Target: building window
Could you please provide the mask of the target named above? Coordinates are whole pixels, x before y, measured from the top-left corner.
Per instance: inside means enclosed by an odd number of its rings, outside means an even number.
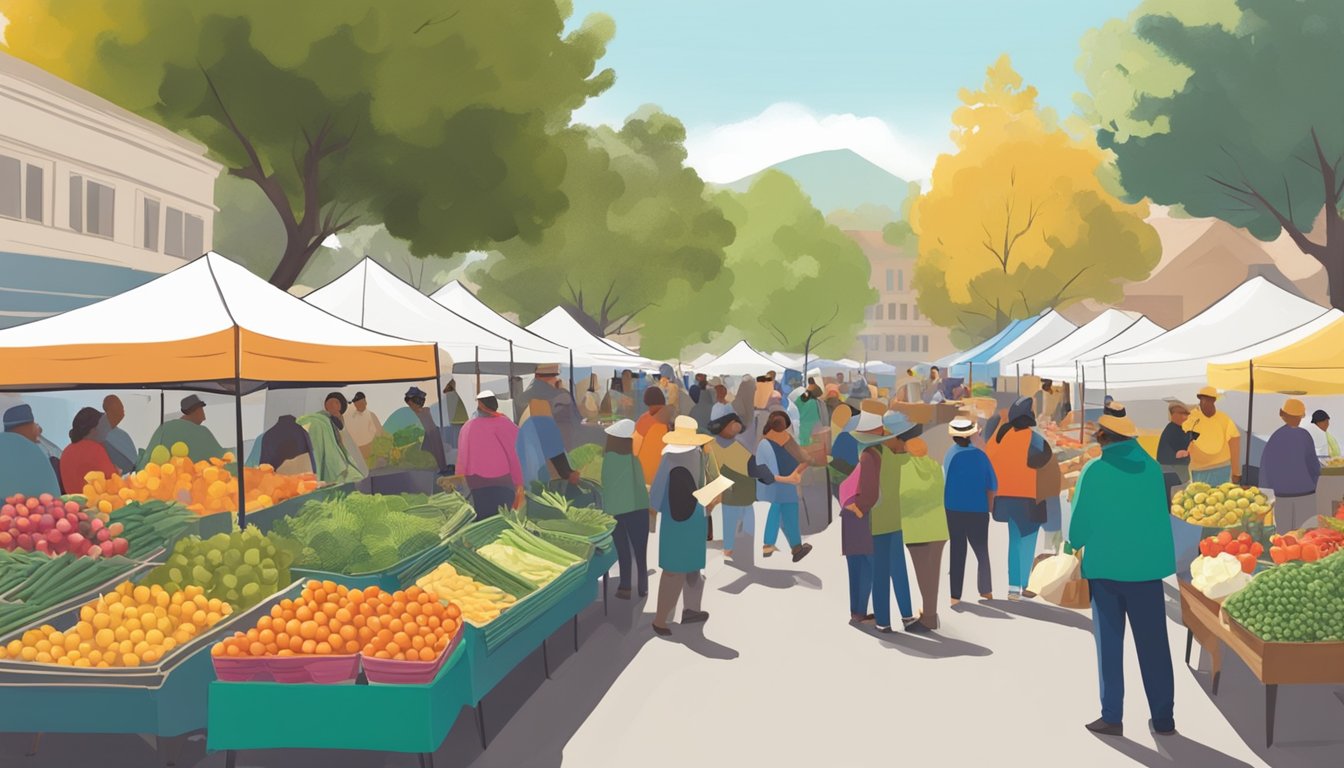
[[[16,219],[22,218],[22,162],[15,158],[0,155],[0,216]]]
[[[926,335],[921,337],[921,352],[929,352],[929,337]]]
[[[86,179],[79,175],[71,175],[70,180],[70,229],[112,239],[114,233],[115,190],[110,186]]]
[[[142,246],[146,249],[157,252],[159,248],[160,214],[160,206],[158,201],[146,198],[143,202],[143,233]]]
[[[900,304],[900,320],[907,320],[908,314],[908,305],[904,303]]]
[[[879,304],[875,306],[875,320],[883,320],[883,305]]]
[[[894,320],[896,317],[896,303],[888,303],[887,308],[888,319]]]
[[[907,338],[904,334],[898,337],[898,352],[907,352]]]
[[[890,269],[886,270],[886,289],[889,291],[895,290],[894,283],[895,285],[895,271]]]
[[[921,319],[921,315],[917,304],[912,305],[913,320],[917,321]]]
[[[891,352],[895,351],[896,343],[896,337],[892,335],[886,335],[886,351]]]
[[[897,272],[897,281],[898,285],[897,290],[903,291],[905,290],[904,283],[904,275],[903,270]],[[888,273],[890,276],[890,271]]]
[[[29,164],[26,170],[26,186],[25,219],[39,223],[44,222],[44,187],[45,173],[42,167]]]
[[[171,256],[193,258],[203,254],[203,220],[199,217],[188,214],[171,207],[167,207],[165,213],[164,253]]]

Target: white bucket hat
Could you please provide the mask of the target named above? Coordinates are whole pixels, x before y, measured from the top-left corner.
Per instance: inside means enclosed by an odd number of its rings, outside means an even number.
[[[620,438],[632,438],[635,432],[636,423],[629,419],[622,419],[608,427],[603,431],[610,436]]]

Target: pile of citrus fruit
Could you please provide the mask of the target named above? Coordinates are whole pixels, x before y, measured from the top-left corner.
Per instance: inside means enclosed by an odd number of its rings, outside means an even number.
[[[222,457],[193,462],[184,443],[176,443],[170,450],[160,445],[152,451],[150,461],[143,470],[125,475],[92,472],[86,475],[83,493],[90,507],[106,514],[129,503],[153,500],[180,502],[199,515],[238,510],[238,480],[226,467],[234,462],[233,454],[227,453]],[[316,489],[320,483],[312,472],[296,475],[279,475],[269,464],[254,468],[244,468],[248,509],[260,509]]]
[[[332,582],[309,581],[298,598],[282,600],[252,628],[221,641],[212,648],[213,656],[240,657],[362,654],[376,658],[415,661],[432,661],[447,648],[461,627],[461,613],[455,605],[442,605],[436,596],[414,586],[404,591],[388,592],[378,588],[350,589]]]
[[[81,608],[79,621],[64,633],[49,625],[27,631],[20,638],[0,647],[0,658],[77,667],[135,667],[154,664],[174,648],[185,644],[232,612],[231,606],[216,599],[207,599],[199,587],[192,586],[170,593],[158,586],[136,586],[128,581]]]

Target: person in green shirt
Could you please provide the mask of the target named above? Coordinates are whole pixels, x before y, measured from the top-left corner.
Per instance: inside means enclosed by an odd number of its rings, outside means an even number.
[[[635,425],[632,420],[622,419],[604,430],[607,437],[602,466],[602,481],[604,508],[617,521],[612,535],[618,554],[619,581],[616,597],[628,600],[631,596],[632,574],[637,577],[638,595],[645,598],[648,593],[647,547],[648,541],[650,500],[642,469],[632,447]]]
[[[893,590],[904,626],[910,632],[927,632],[928,628],[919,622],[913,614],[904,548],[902,483],[904,466],[911,458],[906,449],[906,441],[919,436],[923,426],[911,422],[905,414],[889,410],[881,419],[882,432],[865,432],[862,418],[854,436],[861,446],[883,444],[878,472],[879,482],[878,498],[868,515],[873,539],[873,572],[872,605],[877,629],[882,632],[892,632],[890,604]]]
[[[1163,579],[1175,573],[1175,557],[1162,469],[1137,442],[1137,426],[1126,416],[1102,415],[1095,438],[1102,447],[1102,456],[1087,464],[1078,478],[1066,551],[1082,551],[1082,575],[1088,579],[1093,611],[1093,628],[1099,660],[1101,717],[1085,727],[1100,735],[1123,736],[1124,642],[1126,620],[1132,632],[1151,714],[1150,728],[1161,736],[1174,733],[1174,678],[1167,632]]]
[[[141,455],[137,469],[144,469],[155,449],[160,446],[171,451],[172,446],[179,442],[186,445],[189,457],[194,463],[215,458],[222,458],[226,452],[210,430],[202,425],[206,419],[205,404],[197,395],[193,394],[182,399],[180,405],[181,417],[163,422],[154,432]]]
[[[342,440],[344,425],[342,417],[349,404],[340,392],[331,392],[324,400],[324,410],[298,418],[298,424],[308,431],[311,442],[315,473],[323,483],[338,484],[362,480],[365,474],[353,460]]]

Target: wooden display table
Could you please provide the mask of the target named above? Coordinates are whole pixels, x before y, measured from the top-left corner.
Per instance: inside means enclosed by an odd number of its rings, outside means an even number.
[[[1265,722],[1266,746],[1272,746],[1277,692],[1278,685],[1321,684],[1344,684],[1344,642],[1297,643],[1267,642],[1252,634],[1225,613],[1220,604],[1206,597],[1188,582],[1179,581],[1183,624],[1187,627],[1186,664],[1190,662],[1193,641],[1198,640],[1202,649],[1210,655],[1212,677],[1210,693],[1217,696],[1221,672],[1223,647],[1230,649],[1242,660],[1265,688]]]

